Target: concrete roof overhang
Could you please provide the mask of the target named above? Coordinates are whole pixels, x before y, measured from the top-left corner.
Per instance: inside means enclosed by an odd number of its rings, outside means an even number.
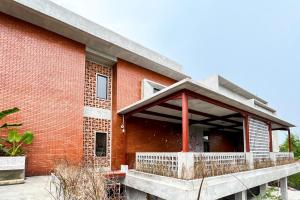
[[[48,0],[38,1],[40,0],[1,0],[0,8],[0,12],[2,12],[33,24],[83,44],[88,48],[111,57],[111,56],[123,59],[142,67],[158,73],[176,80],[180,80],[189,77],[183,73],[180,65],[174,61],[166,57],[122,36],[70,11]]]
[[[217,75],[219,80],[219,84],[224,87],[228,88],[237,93],[250,99],[255,99],[264,104],[265,104],[269,103],[265,100],[259,97],[258,96],[251,93],[237,85],[230,81],[219,75]]]
[[[272,123],[272,128],[275,129],[294,127],[294,125],[276,116],[263,111],[256,108],[250,105],[245,102],[239,101],[230,97],[220,93],[217,91],[202,84],[187,78],[168,87],[158,92],[149,98],[143,99],[118,111],[118,115],[132,116],[144,110],[158,105],[161,103],[165,102],[164,99],[168,101],[173,100],[168,98],[168,97],[180,92],[185,91],[193,94],[192,96],[203,98],[202,101],[206,101],[218,107],[215,111],[215,114],[222,113],[221,109],[225,109],[232,112],[225,113],[227,114],[238,113],[244,114],[255,117],[265,121]]]

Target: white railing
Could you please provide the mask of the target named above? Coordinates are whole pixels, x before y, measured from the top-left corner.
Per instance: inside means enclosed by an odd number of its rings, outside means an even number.
[[[276,161],[277,160],[292,159],[294,159],[294,154],[289,152],[273,152],[273,153]]]
[[[159,153],[155,152],[151,153],[152,152],[149,152],[145,153],[136,153],[136,168],[139,169],[144,168],[148,168],[149,170],[159,170],[158,168],[161,167],[165,168],[161,170],[168,170],[172,172],[176,172],[177,174],[178,168],[178,153],[168,153],[170,152],[163,153]],[[149,169],[152,166],[156,167],[158,169]]]
[[[254,160],[266,160],[270,159],[270,152],[258,152],[256,151],[251,153],[253,153],[253,156]]]

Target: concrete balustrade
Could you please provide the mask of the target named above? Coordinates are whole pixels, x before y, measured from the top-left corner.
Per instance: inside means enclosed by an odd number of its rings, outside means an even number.
[[[136,169],[144,172],[157,174],[158,170],[162,170],[161,175],[171,176],[182,179],[195,179],[195,172],[197,164],[202,164],[208,171],[215,167],[220,168],[233,167],[231,166],[237,167],[241,169],[240,171],[244,171],[244,167],[248,165],[247,170],[251,170],[255,168],[254,166],[255,162],[259,161],[255,156],[255,152],[241,152],[237,153],[237,152],[230,153],[226,152],[222,153],[206,152],[184,152],[172,153],[166,152],[162,153],[152,152],[154,153],[149,152],[145,153],[136,153]],[[293,153],[283,152],[268,152],[268,157],[276,166],[278,160],[293,159],[294,157]],[[230,169],[229,172],[226,171],[225,173],[230,173]]]

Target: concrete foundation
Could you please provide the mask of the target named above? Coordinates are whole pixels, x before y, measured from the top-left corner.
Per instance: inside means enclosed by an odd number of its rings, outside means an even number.
[[[247,200],[247,191],[241,191],[243,192],[236,193],[235,196],[235,200]]]
[[[126,199],[131,200],[129,199],[140,200],[147,200],[147,194],[141,191],[128,187],[126,187]]]
[[[202,186],[200,200],[209,200],[218,199],[237,194],[236,199],[240,198],[243,199],[245,194],[244,194],[247,189],[262,186],[261,189],[264,189],[265,185],[270,182],[281,179],[281,190],[284,197],[282,198],[287,200],[287,184],[286,177],[300,172],[300,164],[297,163],[292,164],[249,171],[225,175],[205,178]],[[162,199],[182,200],[197,199],[198,193],[202,179],[192,180],[184,180],[162,176],[139,172],[130,169],[122,183],[126,186],[142,192],[153,195]]]
[[[282,200],[288,200],[288,192],[287,181],[287,177],[280,179],[280,188],[281,196]]]
[[[266,183],[267,184],[260,185],[259,190],[260,188],[260,195],[264,195],[266,193],[267,187],[268,184]]]

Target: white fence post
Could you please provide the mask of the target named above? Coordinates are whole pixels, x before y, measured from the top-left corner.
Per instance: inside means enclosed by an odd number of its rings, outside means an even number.
[[[247,152],[246,155],[246,162],[248,163],[249,167],[249,169],[254,169],[254,161],[253,152]]]
[[[270,152],[270,160],[274,163],[275,167],[277,165],[276,162],[276,153],[272,152]]]
[[[180,152],[179,154],[178,152],[178,178],[185,179],[193,179],[194,177],[194,153],[189,152],[185,153],[184,152]]]

